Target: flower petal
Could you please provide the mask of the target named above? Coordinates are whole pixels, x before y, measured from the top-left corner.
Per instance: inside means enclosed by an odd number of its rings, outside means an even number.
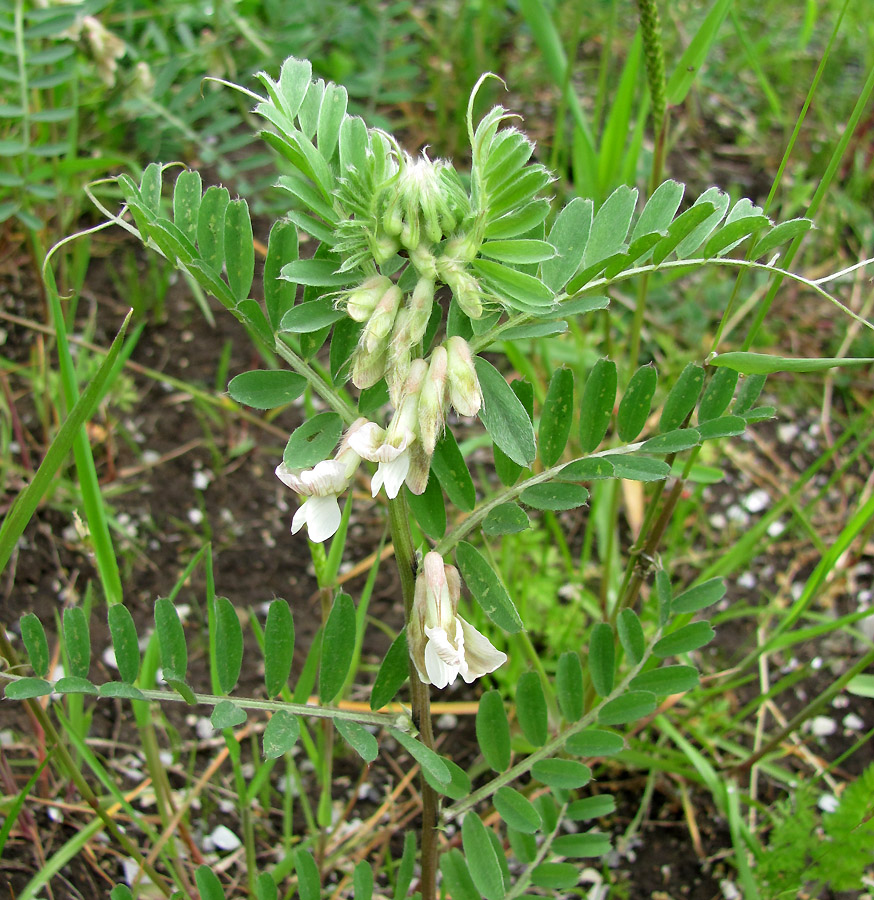
[[[390,462],[380,462],[374,481],[379,477],[380,485],[384,485],[387,496],[391,499],[396,498],[409,470],[411,460],[409,452],[404,452]],[[374,489],[372,483],[372,492],[374,497],[379,488]]]
[[[306,517],[309,539],[316,543],[320,543],[335,534],[341,522],[341,515],[338,500],[336,495],[310,497],[304,505],[308,508]]]
[[[466,682],[470,683],[476,678],[492,672],[508,660],[506,654],[496,649],[487,638],[460,616],[456,616],[457,621],[460,625],[464,643],[464,651],[467,664],[467,671],[462,670],[462,674]]]
[[[450,646],[442,629],[426,629],[429,638],[425,646],[424,657],[427,676],[431,683],[437,688],[442,689],[454,683],[460,671],[459,665],[453,663],[459,662],[457,652]]]

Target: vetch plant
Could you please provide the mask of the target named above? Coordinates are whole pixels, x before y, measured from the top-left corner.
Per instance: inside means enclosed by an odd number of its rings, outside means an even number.
[[[118,602],[109,607],[109,626],[121,679],[100,685],[91,683],[87,618],[81,609],[63,618],[67,674],[52,681],[43,627],[33,615],[21,620],[22,637],[35,675],[6,672],[6,697],[24,700],[64,693],[207,704],[238,762],[240,749],[233,732],[254,710],[271,713],[260,747],[265,759],[287,758],[299,740],[314,763],[322,794],[315,810],[306,805],[309,831],[257,874],[251,828],[246,835],[248,889],[259,900],[271,899],[293,868],[300,897],[317,897],[331,865],[331,768],[335,731],[367,764],[374,761],[388,736],[419,765],[422,774],[418,842],[407,841],[394,876],[394,897],[407,896],[418,860],[418,893],[431,900],[441,891],[459,900],[546,895],[578,887],[579,860],[609,853],[610,836],[593,823],[615,808],[611,795],[591,790],[594,762],[623,752],[627,730],[671,707],[663,699],[698,689],[694,652],[715,636],[710,622],[693,618],[722,599],[726,589],[719,576],[680,588],[658,555],[662,536],[703,442],[736,436],[775,411],[757,403],[768,372],[872,362],[868,360],[801,361],[743,351],[718,353],[688,366],[657,396],[658,374],[648,363],[626,377],[609,357],[595,362],[581,385],[567,366],[552,371],[542,396],[510,372],[505,358],[527,341],[555,341],[609,305],[609,291],[620,283],[661,272],[684,273],[708,266],[789,278],[840,306],[821,285],[778,267],[780,249],[812,227],[806,218],[775,224],[753,203],[711,188],[680,211],[685,187],[674,180],[662,183],[639,209],[637,190],[620,187],[600,206],[578,197],[552,215],[549,170],[533,160],[535,147],[501,106],[474,122],[472,95],[467,118],[472,159],[469,176],[446,161],[408,155],[391,135],[347,114],[344,88],[313,79],[309,62],[289,58],[276,81],[262,73],[265,97],[243,89],[267,123],[263,137],[284,159],[278,186],[288,194],[289,214],[271,228],[264,269],[263,304],[253,297],[253,232],[247,202],[183,169],[164,200],[167,166],[150,165],[140,181],[117,178],[126,205],[118,215],[103,211],[210,291],[285,368],[248,372],[230,381],[231,398],[260,410],[285,406],[308,391],[328,407],[292,432],[275,475],[299,496],[291,531],[307,530],[324,613],[320,640],[294,687],[289,686],[294,640],[292,613],[284,599],[272,601],[261,633],[267,700],[234,694],[242,663],[242,627],[232,603],[212,593],[208,596],[212,693],[196,692],[188,682],[186,638],[171,598],[155,603],[157,646],[143,662],[130,616]],[[493,546],[532,525],[530,515],[560,513],[586,506],[591,483],[620,479],[657,485],[616,596],[606,596],[599,622],[577,622],[580,649],[555,656],[526,642],[524,623],[494,562]],[[351,678],[364,621],[338,580],[356,477],[367,468],[372,497],[385,506],[403,602],[403,622],[372,686],[369,713],[339,703]],[[478,698],[476,777],[437,750],[430,710],[431,693],[495,675],[514,653],[526,666],[509,696],[492,687]],[[185,879],[165,853],[166,875],[133,856],[166,896]],[[362,859],[351,875],[355,898],[370,900],[378,874]],[[219,876],[203,865],[195,873],[200,896],[223,897]],[[469,434],[492,455],[477,474],[462,448]],[[743,863],[752,834],[735,816],[736,851]],[[311,257],[299,256],[298,231],[315,239]],[[465,590],[477,606],[471,615],[458,613]],[[158,654],[168,690],[154,688]],[[410,679],[404,705],[384,711]],[[460,843],[442,837],[449,824],[460,825]],[[250,797],[240,773],[241,808]],[[322,722],[314,738],[307,720]],[[114,900],[132,895],[120,886]]]

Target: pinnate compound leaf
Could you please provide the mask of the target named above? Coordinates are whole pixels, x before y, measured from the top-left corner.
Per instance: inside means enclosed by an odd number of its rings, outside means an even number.
[[[312,467],[329,456],[339,440],[342,430],[342,420],[339,415],[333,412],[323,412],[306,421],[293,432],[288,441],[282,458],[289,469],[302,469]]]
[[[490,260],[477,259],[472,263],[472,267],[483,283],[493,291],[500,301],[509,306],[526,311],[531,308],[542,308],[551,306],[555,299],[553,292],[536,277]]]
[[[65,647],[70,668],[68,674],[80,678],[87,679],[90,668],[91,648],[89,626],[87,616],[80,606],[65,608],[63,616],[63,627]]]
[[[291,670],[295,639],[295,633],[293,620],[289,605],[284,599],[277,598],[270,602],[264,631],[265,684],[269,698],[277,696],[287,684]]]
[[[453,848],[447,853],[443,853],[440,858],[440,869],[445,887],[453,900],[482,900],[482,895],[473,880],[464,857],[460,850]]]
[[[49,674],[50,660],[47,638],[41,622],[35,614],[28,613],[21,617],[19,624],[22,638],[31,667],[36,675],[42,679]]]
[[[195,869],[195,880],[200,900],[225,900],[225,895],[220,881],[217,876],[208,865],[204,864]]]
[[[593,217],[593,204],[591,199],[575,197],[559,213],[549,233],[549,243],[555,248],[556,256],[541,265],[541,277],[545,284],[554,292],[560,291],[576,273],[582,262],[583,253],[589,238]]]
[[[511,752],[509,724],[501,695],[497,690],[489,690],[481,697],[476,716],[476,734],[479,745],[487,764],[498,773],[509,768]]]
[[[519,500],[534,509],[558,511],[573,509],[584,505],[589,497],[589,491],[584,487],[575,483],[565,483],[557,481],[550,481],[532,485],[521,492]]]
[[[382,661],[371,692],[370,705],[372,710],[379,710],[391,702],[409,675],[409,653],[406,634],[406,630],[402,630],[395,639]]]
[[[525,738],[534,746],[541,746],[546,743],[548,735],[548,712],[540,676],[535,672],[524,672],[520,678],[517,687],[515,696],[518,720]]]
[[[302,394],[306,386],[306,380],[296,373],[285,370],[254,370],[237,375],[228,383],[228,392],[232,399],[251,408],[265,410],[280,407],[292,402]]]
[[[620,735],[599,729],[586,729],[568,737],[565,743],[566,751],[575,755],[589,758],[611,756],[615,755],[624,749],[624,740]]]
[[[616,802],[614,796],[607,794],[601,794],[574,801],[569,805],[566,815],[571,821],[585,821],[610,815],[616,810]]]
[[[618,407],[617,418],[617,429],[619,437],[623,442],[630,443],[638,436],[645,426],[651,407],[652,399],[656,389],[658,378],[656,370],[652,365],[645,365],[638,369],[631,378]]]
[[[31,699],[51,694],[53,689],[51,684],[42,678],[26,677],[18,680],[7,683],[4,690],[5,698],[12,700],[18,700]]]
[[[557,855],[573,858],[585,858],[602,856],[608,854],[612,850],[609,835],[598,833],[589,833],[585,834],[567,834],[556,837],[551,848]]]
[[[698,407],[698,421],[701,423],[721,417],[728,407],[734,394],[739,377],[739,373],[729,368],[717,368],[705,388]]]
[[[451,775],[445,762],[439,755],[429,748],[409,735],[394,728],[389,728],[390,733],[419,764],[423,771],[441,785],[449,784],[451,780]]]
[[[522,466],[528,466],[536,457],[536,445],[533,427],[524,406],[503,377],[493,366],[481,357],[475,357],[475,368],[483,394],[484,402],[479,414],[480,419],[494,442],[511,460]]]
[[[486,827],[476,812],[470,812],[464,819],[462,825],[462,839],[465,855],[473,882],[486,900],[503,900],[505,889],[502,871],[499,859]]]
[[[513,501],[500,504],[491,510],[483,522],[483,530],[486,535],[492,537],[507,534],[517,533],[526,530],[530,525],[530,520],[522,508]]]
[[[513,603],[491,566],[473,545],[463,541],[456,547],[456,559],[462,578],[468,589],[490,619],[497,625],[509,633],[515,633],[523,630],[523,624]]]
[[[337,730],[349,746],[367,763],[373,762],[378,755],[379,750],[376,738],[360,724],[342,719],[337,719],[334,724]]]
[[[637,665],[643,657],[645,650],[645,639],[642,625],[636,613],[631,608],[626,608],[619,615],[617,619],[617,630],[619,639],[628,658],[632,665]]]
[[[108,608],[107,616],[116,664],[122,679],[126,682],[133,683],[139,674],[140,656],[136,627],[130,612],[123,604],[114,604]]]
[[[426,781],[438,792],[454,800],[459,800],[469,795],[472,789],[471,781],[467,773],[451,760],[444,757],[439,757],[450,774],[450,780],[444,783],[438,782],[432,777],[427,769],[422,770]]]
[[[337,697],[341,690],[348,674],[354,655],[356,635],[356,620],[354,602],[348,594],[341,592],[335,598],[323,632],[319,686],[320,699],[322,703],[329,703]]]
[[[615,667],[615,644],[613,631],[610,625],[602,622],[595,625],[592,630],[590,640],[588,662],[590,678],[597,693],[602,697],[608,695],[613,688]]]
[[[542,822],[540,814],[531,802],[521,793],[507,786],[503,786],[494,794],[494,804],[497,811],[506,824],[520,832],[534,834],[540,829]]]
[[[693,613],[705,608],[721,600],[726,592],[725,580],[719,576],[692,587],[674,597],[671,608],[673,614]]]
[[[572,651],[566,651],[559,657],[556,676],[556,691],[560,708],[563,716],[569,722],[579,721],[583,713],[583,670],[578,654]]]
[[[711,625],[707,622],[701,621],[684,626],[660,639],[653,647],[653,654],[659,658],[665,658],[693,651],[705,645],[711,641],[715,634]]]
[[[180,681],[184,680],[187,670],[187,648],[183,628],[177,611],[172,601],[167,598],[160,598],[155,602],[154,613],[155,624],[160,648],[161,662],[165,675]]]
[[[541,459],[546,467],[554,466],[560,459],[567,443],[573,418],[574,382],[573,373],[569,368],[561,367],[553,373],[547,392],[542,411],[538,433]]]
[[[689,362],[682,372],[666,398],[660,419],[659,427],[662,432],[669,432],[680,428],[688,415],[697,403],[704,383],[704,368]]]
[[[532,777],[553,788],[568,790],[579,788],[584,786],[591,780],[592,774],[588,766],[575,760],[553,758],[536,761],[531,768]]]
[[[215,610],[216,624],[215,640],[217,673],[219,685],[223,693],[231,693],[239,678],[243,654],[243,639],[242,628],[236,610],[228,598],[220,596],[216,598]]]
[[[656,707],[656,699],[654,694],[648,691],[629,691],[606,703],[598,713],[598,722],[605,725],[619,725],[638,720],[652,713]]]
[[[262,740],[262,751],[265,759],[274,759],[290,751],[299,738],[300,732],[300,723],[297,717],[285,710],[279,710],[273,714],[265,729]]]
[[[222,730],[226,728],[233,728],[245,723],[247,716],[245,709],[228,700],[224,700],[216,705],[210,718],[213,729]]]
[[[451,503],[463,512],[471,512],[476,504],[476,490],[468,467],[451,430],[447,428],[443,436],[436,446],[432,459],[432,470]]]
[[[592,453],[604,439],[613,413],[617,387],[617,366],[612,360],[601,359],[593,367],[587,379],[580,405],[580,445],[583,453]]]
[[[699,673],[693,666],[679,665],[670,665],[649,670],[635,677],[629,684],[632,689],[649,691],[658,696],[663,696],[681,693],[691,690],[699,684]]]

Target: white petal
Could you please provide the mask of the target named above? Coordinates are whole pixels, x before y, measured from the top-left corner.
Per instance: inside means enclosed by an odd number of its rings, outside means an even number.
[[[373,422],[366,422],[348,435],[349,446],[360,456],[371,461],[376,461],[374,455],[384,441],[386,431]]]
[[[336,495],[344,491],[348,485],[345,473],[345,467],[342,463],[332,459],[320,462],[314,467],[300,473],[299,478],[303,488],[300,492],[309,495],[321,496]]]
[[[309,539],[316,543],[320,543],[335,534],[340,524],[341,516],[337,495],[331,495],[324,497],[310,497],[305,504],[308,508],[306,517]]]
[[[466,682],[470,683],[476,678],[493,671],[507,661],[507,655],[497,650],[486,637],[461,617],[457,616],[456,618],[461,627],[463,637],[465,658],[467,663],[467,671],[461,671]]]
[[[381,476],[380,483],[384,484],[387,496],[392,500],[397,496],[410,468],[410,454],[405,452],[390,462],[380,462],[377,474]]]
[[[429,681],[437,688],[442,689],[454,683],[459,672],[459,668],[448,664],[439,656],[437,643],[429,639],[426,644],[424,656],[426,671]]]
[[[291,533],[296,534],[307,522],[308,511],[307,507],[311,500],[306,500],[297,510],[292,520]]]
[[[301,484],[299,474],[296,470],[289,469],[283,461],[275,468],[275,475],[288,487],[300,493]]]

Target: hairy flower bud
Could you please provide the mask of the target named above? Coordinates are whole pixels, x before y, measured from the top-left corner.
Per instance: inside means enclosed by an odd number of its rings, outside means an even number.
[[[441,278],[450,288],[459,306],[466,315],[472,319],[479,319],[483,314],[482,291],[477,280],[465,269],[463,264],[454,258],[442,258],[438,263],[438,271]]]
[[[346,299],[346,310],[349,316],[357,322],[367,322],[373,314],[378,304],[383,297],[392,287],[390,279],[382,275],[376,275],[367,279],[349,293]]]
[[[391,283],[379,300],[362,333],[361,343],[366,350],[371,353],[378,352],[385,342],[392,330],[394,323],[403,295],[399,287]]]
[[[411,343],[418,344],[424,337],[431,314],[435,293],[435,284],[432,279],[421,277],[415,286],[409,305],[410,313],[409,336]]]
[[[444,345],[447,352],[447,376],[449,400],[452,406],[461,416],[476,416],[482,405],[483,399],[470,348],[466,341],[461,336],[454,336],[447,339]]]
[[[418,408],[420,437],[425,452],[429,457],[433,454],[435,447],[445,428],[445,411],[447,380],[447,350],[442,346],[437,346],[431,356],[427,376],[420,392]]]

